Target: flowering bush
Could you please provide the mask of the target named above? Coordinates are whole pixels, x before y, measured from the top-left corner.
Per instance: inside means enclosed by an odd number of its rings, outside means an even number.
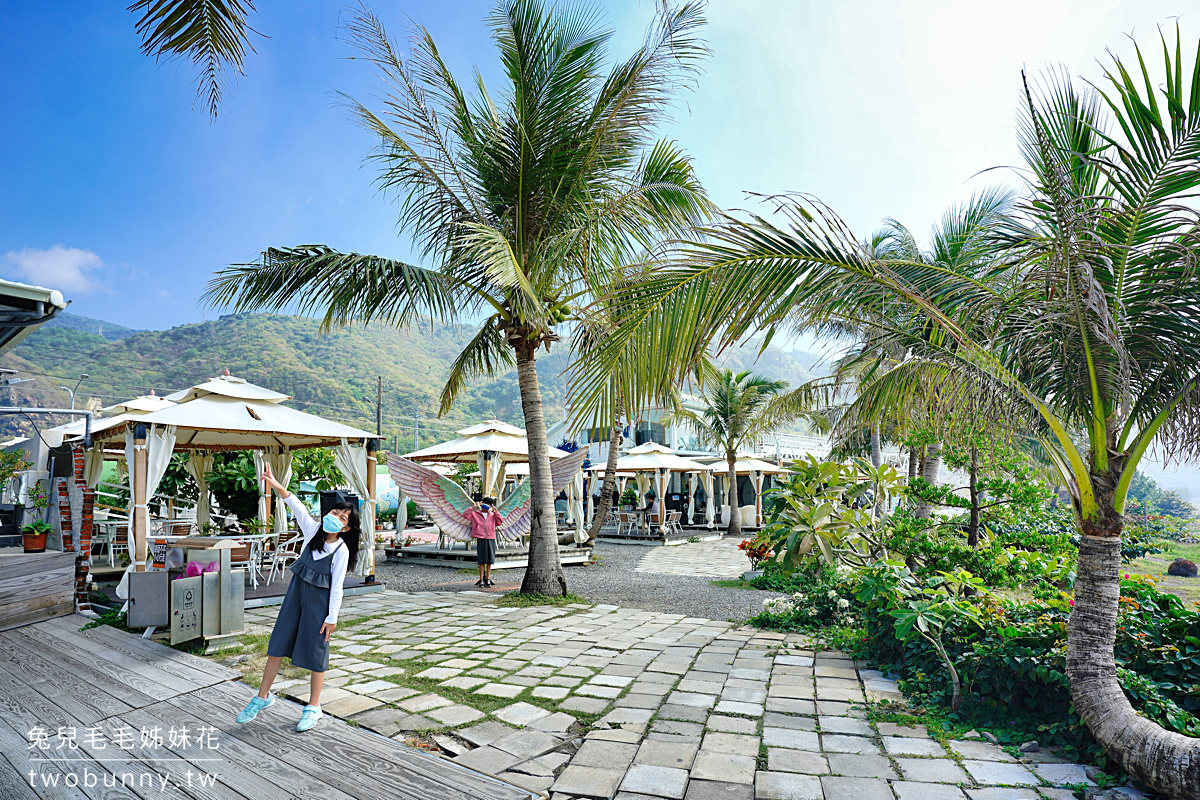
[[[768,542],[757,539],[752,540],[748,539],[743,541],[738,545],[738,549],[743,551],[750,560],[752,564],[752,569],[759,569],[763,563],[767,560],[770,555],[770,546]]]
[[[820,627],[841,626],[853,626],[860,623],[857,613],[859,605],[854,596],[857,584],[854,570],[843,565],[836,568],[812,562],[786,576],[777,567],[769,566],[765,574],[750,582],[756,588],[788,592],[786,596],[764,600],[763,612],[750,620],[751,625],[772,630],[807,630]]]

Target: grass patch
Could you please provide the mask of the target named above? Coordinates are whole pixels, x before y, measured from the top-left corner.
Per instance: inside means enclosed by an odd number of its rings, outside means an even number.
[[[592,602],[586,598],[571,593],[561,596],[554,596],[538,593],[509,592],[499,597],[494,601],[494,605],[498,607],[566,606],[572,604],[589,604]]]
[[[1184,544],[1172,542],[1168,544],[1166,551],[1159,554],[1151,554],[1135,560],[1123,568],[1122,575],[1126,570],[1131,574],[1149,575],[1158,579],[1156,588],[1160,591],[1174,594],[1188,604],[1200,602],[1200,579],[1179,577],[1167,575],[1167,568],[1177,557],[1200,563],[1200,544]]]
[[[712,585],[723,588],[729,588],[749,590],[757,590],[752,584],[744,579],[738,578],[739,579],[716,580],[710,582]]]

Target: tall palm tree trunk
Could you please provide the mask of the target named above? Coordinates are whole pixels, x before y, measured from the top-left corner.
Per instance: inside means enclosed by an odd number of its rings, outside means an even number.
[[[558,552],[557,527],[545,420],[534,356],[534,348],[526,343],[516,347],[516,365],[529,453],[531,504],[531,519],[528,563],[521,589],[521,593],[540,593],[553,596],[566,595],[567,589]]]
[[[870,456],[872,465],[877,469],[882,465],[882,448],[880,427],[877,425],[872,428],[870,438]]]
[[[935,442],[928,446],[922,468],[922,477],[932,485],[937,485],[939,477],[941,460],[939,443]],[[914,512],[914,518],[926,519],[932,516],[932,505],[926,501],[920,500]]]
[[[917,475],[920,462],[920,455],[917,447],[908,447],[908,470],[907,477],[909,482],[913,481]]]
[[[740,506],[738,500],[738,491],[736,467],[736,453],[731,451],[726,454],[727,465],[728,469],[727,474],[728,486],[727,495],[730,512],[730,517],[727,529],[727,536],[741,536],[741,529]]]
[[[621,420],[623,416],[623,403],[619,397],[616,404],[616,414],[612,428],[609,443],[605,471],[605,476],[603,480],[599,504],[596,508],[593,520],[588,533],[588,540],[596,539],[611,508],[613,496],[616,484],[616,465],[619,454],[619,448],[622,441],[622,429]]]
[[[967,540],[968,545],[973,548],[978,548],[980,521],[980,499],[978,487],[978,456],[977,447],[971,446],[971,457],[968,469],[969,473],[969,498],[971,504]]]
[[[1098,741],[1131,775],[1159,792],[1179,800],[1200,799],[1200,742],[1168,730],[1136,713],[1119,685],[1114,656],[1114,649],[1120,593],[1121,535],[1123,521],[1113,508],[1111,492],[1102,502],[1103,523],[1082,522],[1073,607],[1068,625],[1066,665],[1075,709]]]

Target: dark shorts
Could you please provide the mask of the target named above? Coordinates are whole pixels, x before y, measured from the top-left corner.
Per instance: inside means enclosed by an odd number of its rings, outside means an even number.
[[[496,555],[496,539],[489,539],[477,538],[475,540],[477,551],[477,564],[486,564],[490,565],[495,563]]]

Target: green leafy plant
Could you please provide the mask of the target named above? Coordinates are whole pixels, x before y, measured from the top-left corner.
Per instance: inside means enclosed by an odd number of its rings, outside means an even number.
[[[45,534],[49,534],[52,530],[52,526],[47,522],[41,519],[37,519],[22,526],[21,531],[24,534],[38,535]]]

